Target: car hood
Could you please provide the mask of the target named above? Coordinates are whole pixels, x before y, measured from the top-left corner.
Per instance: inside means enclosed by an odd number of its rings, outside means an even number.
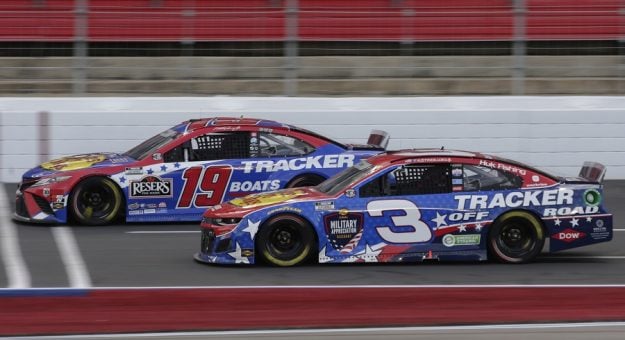
[[[114,166],[124,165],[130,163],[135,162],[135,159],[118,153],[90,153],[63,157],[46,162],[28,171],[24,175],[25,178],[37,178],[51,175],[63,172],[83,169],[88,168],[94,168]]]
[[[326,198],[326,195],[317,191],[311,187],[303,187],[301,188],[294,188],[265,193],[252,194],[239,198],[234,199],[226,203],[215,206],[210,208],[204,213],[204,217],[225,216],[243,216],[260,209],[286,203],[294,203],[322,198]]]

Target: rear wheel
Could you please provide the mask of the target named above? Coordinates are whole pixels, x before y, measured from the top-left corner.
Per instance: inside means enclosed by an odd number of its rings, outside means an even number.
[[[112,222],[118,215],[121,210],[123,200],[121,192],[115,183],[108,178],[102,177],[90,177],[80,182],[74,189],[70,198],[70,207],[72,215],[77,223],[88,225],[103,225]]]
[[[313,229],[303,218],[293,215],[280,215],[271,218],[264,224],[258,233],[256,239],[256,245],[257,255],[266,263],[277,266],[292,266],[301,264],[309,260],[314,253],[315,245],[315,237]]]
[[[523,211],[514,211],[505,214],[495,221],[489,233],[488,245],[491,254],[501,262],[508,263],[524,263],[532,261],[541,251],[543,247],[545,239],[543,228],[539,220],[530,213]]]
[[[315,186],[319,184],[325,180],[326,179],[321,176],[312,174],[308,174],[306,175],[298,176],[289,182],[286,187],[288,188],[301,187],[311,186]]]

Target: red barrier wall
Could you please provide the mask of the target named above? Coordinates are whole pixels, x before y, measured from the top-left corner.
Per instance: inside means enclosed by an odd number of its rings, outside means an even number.
[[[422,41],[477,41],[512,40],[514,15],[511,0],[358,0],[299,0],[298,38],[305,41],[399,41],[403,40]],[[89,0],[89,41],[178,41],[189,39],[196,41],[282,41],[285,36],[285,19],[284,0],[195,0],[193,7],[184,1],[170,0]],[[621,14],[620,0],[527,0],[527,40],[617,40],[625,35],[625,16]],[[0,5],[0,41],[72,41],[74,33],[74,0],[1,0]]]
[[[371,288],[346,287],[342,288],[227,288],[114,290],[68,291],[19,292],[0,291],[0,336],[13,335],[138,332],[204,330],[363,327],[483,324],[608,321],[625,320],[625,287],[524,287],[443,288],[423,287],[409,288],[393,287]]]

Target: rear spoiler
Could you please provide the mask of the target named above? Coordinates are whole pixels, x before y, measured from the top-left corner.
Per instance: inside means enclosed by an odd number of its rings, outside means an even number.
[[[603,180],[606,172],[606,168],[603,164],[596,162],[584,162],[579,174],[579,177],[591,182],[601,183]]]
[[[390,139],[389,135],[386,131],[378,130],[372,130],[369,136],[367,143],[369,145],[380,147],[380,148],[385,149],[388,145]]]

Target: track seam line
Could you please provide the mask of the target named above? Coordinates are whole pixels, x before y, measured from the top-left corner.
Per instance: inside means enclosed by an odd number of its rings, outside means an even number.
[[[62,262],[64,263],[69,282],[71,288],[88,288],[92,286],[91,280],[87,269],[75,238],[70,228],[68,227],[52,227],[52,233],[60,253]]]

